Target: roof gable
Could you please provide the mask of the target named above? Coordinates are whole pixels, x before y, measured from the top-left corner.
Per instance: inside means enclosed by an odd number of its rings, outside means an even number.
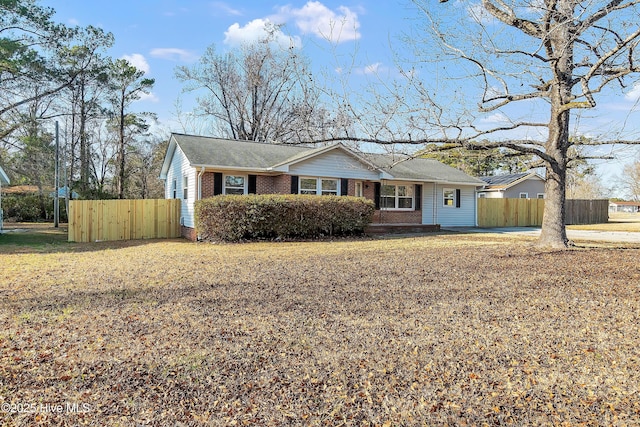
[[[358,153],[340,143],[333,145],[316,148],[294,145],[273,144],[178,134],[172,134],[164,161],[160,177],[165,179],[176,149],[180,149],[192,167],[203,167],[236,170],[245,170],[287,173],[291,166],[319,157],[326,153],[337,151],[354,159],[369,170],[380,174],[378,179],[451,183],[480,186],[485,183],[459,170],[432,159],[396,155]]]
[[[524,181],[530,179],[536,179],[544,182],[544,179],[534,172],[527,172],[523,173],[489,176],[479,178],[487,184],[488,190],[495,189],[495,190],[502,189],[507,189]]]

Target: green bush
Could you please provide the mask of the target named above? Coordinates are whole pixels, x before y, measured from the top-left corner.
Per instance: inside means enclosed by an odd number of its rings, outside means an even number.
[[[2,198],[2,206],[4,219],[19,222],[31,222],[48,221],[54,219],[54,198],[48,195],[42,196],[35,194],[18,194],[16,195],[4,195]],[[65,202],[62,198],[60,201],[60,221],[66,222],[67,218]]]
[[[372,219],[375,207],[373,202],[362,198],[339,196],[284,195],[222,195],[197,201],[195,207],[195,215],[196,229],[201,239],[217,241],[233,241],[263,239],[315,238],[325,236],[361,234]]]

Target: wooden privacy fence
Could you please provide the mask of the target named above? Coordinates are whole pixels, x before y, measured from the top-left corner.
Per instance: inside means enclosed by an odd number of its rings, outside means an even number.
[[[162,238],[171,238],[180,237],[181,233],[180,220],[180,199],[142,199],[140,200],[92,200],[70,201],[69,210],[69,218],[68,241],[85,242],[119,240]]]
[[[495,198],[479,198],[478,203],[478,226],[487,228],[496,227],[509,227],[542,226],[542,221],[545,201],[541,199]],[[608,200],[594,200],[570,199],[566,202],[566,224],[585,224],[606,223],[608,219]]]

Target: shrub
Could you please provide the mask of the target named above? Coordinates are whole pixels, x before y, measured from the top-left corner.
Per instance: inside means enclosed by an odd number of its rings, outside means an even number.
[[[4,195],[2,198],[2,206],[5,220],[9,220],[19,222],[34,222],[51,220],[54,216],[54,201],[53,197],[46,195],[41,196],[37,194],[17,194],[15,195]],[[64,200],[60,199],[60,221],[67,221],[66,207]]]
[[[284,238],[315,238],[324,236],[361,234],[372,219],[375,207],[372,201],[361,198],[340,196],[282,195],[222,195],[198,201],[195,206],[196,230],[203,240],[226,241]]]

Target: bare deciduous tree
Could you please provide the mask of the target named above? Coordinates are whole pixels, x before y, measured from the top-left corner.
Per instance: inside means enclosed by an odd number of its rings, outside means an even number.
[[[261,41],[243,46],[224,54],[217,54],[214,45],[210,46],[197,64],[191,67],[183,66],[176,69],[176,77],[185,83],[184,92],[205,92],[198,99],[198,112],[204,120],[208,120],[228,138],[257,141],[275,141],[283,143],[297,143],[303,140],[314,140],[327,136],[332,124],[331,114],[320,105],[320,94],[315,85],[306,60],[294,46],[284,49],[273,41],[270,36]]]
[[[572,146],[589,147],[600,144],[630,144],[638,142],[633,137],[624,136],[623,129],[608,129],[608,134],[590,139],[572,138],[573,124],[581,111],[596,111],[598,97],[631,83],[629,79],[640,72],[638,46],[640,39],[640,0],[583,1],[571,0],[488,0],[439,4],[433,0],[412,0],[421,11],[420,20],[424,26],[419,33],[407,36],[411,52],[417,59],[413,68],[401,70],[406,84],[399,88],[385,82],[386,94],[376,96],[375,110],[354,113],[354,120],[360,119],[360,133],[355,135],[336,135],[332,140],[348,140],[387,144],[434,144],[478,149],[505,148],[538,158],[546,171],[546,199],[544,217],[539,245],[562,249],[568,245],[565,226],[565,210],[567,171],[573,161]],[[475,108],[469,105],[475,99]]]

